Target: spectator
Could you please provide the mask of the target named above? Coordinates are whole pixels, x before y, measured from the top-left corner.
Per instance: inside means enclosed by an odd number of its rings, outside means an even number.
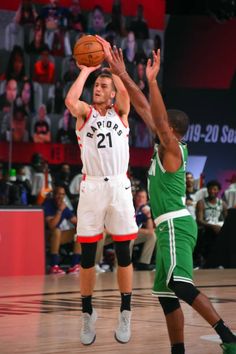
[[[8,80],[13,79],[17,81],[18,82],[26,79],[27,78],[25,72],[25,61],[23,49],[19,46],[18,45],[14,45],[14,46],[10,54],[10,55],[6,71],[6,74],[3,74],[2,79],[3,80]]]
[[[43,19],[39,17],[36,20],[36,21],[33,32],[33,40],[27,45],[26,50],[28,53],[33,54],[37,54],[37,55],[41,54],[44,49],[46,49],[45,36],[45,23]]]
[[[51,142],[51,130],[50,132],[51,124],[50,119],[47,115],[46,107],[43,104],[39,107],[38,114],[33,120],[32,129],[32,137],[34,142],[37,143]]]
[[[17,93],[17,83],[15,79],[11,79],[6,82],[5,92],[1,95],[0,96],[0,111],[2,111],[6,113],[10,112],[11,108],[12,110],[16,99]]]
[[[197,191],[194,186],[194,178],[192,173],[190,172],[186,172],[186,206],[189,211],[195,220],[196,218],[196,211],[195,213],[196,206],[196,202],[195,195]]]
[[[137,65],[137,70],[136,77],[135,81],[140,89],[147,98],[148,96],[148,91],[149,93],[147,81],[145,73],[145,64],[143,62],[139,62]]]
[[[23,205],[27,206],[29,204],[31,196],[31,190],[29,181],[25,178],[24,166],[20,166],[16,169],[18,170],[12,169],[10,170],[9,183],[10,183],[9,196],[9,205],[19,205],[17,206]]]
[[[123,50],[123,55],[126,68],[130,76],[133,77],[135,76],[135,70],[137,63],[141,61],[142,60],[146,60],[146,58],[144,52],[138,53],[138,48],[134,33],[135,32],[129,31],[125,40],[125,47]]]
[[[40,155],[41,154],[35,154],[34,161],[34,169],[32,175],[32,193],[31,191],[33,203],[34,202],[38,205],[42,205],[46,198],[51,192],[52,190],[52,186],[53,182],[52,178],[47,161],[44,160]]]
[[[145,19],[144,18],[144,13],[143,15],[144,9],[144,8],[142,4],[138,4],[137,7],[137,15],[135,19],[131,22],[130,27],[130,31],[133,31],[136,39],[145,39],[149,38],[149,29]]]
[[[63,76],[63,82],[66,83],[70,82],[68,83],[74,82],[78,75],[79,70],[73,57],[71,57],[69,61],[69,67],[67,71],[66,70]]]
[[[122,5],[120,0],[113,0],[111,17],[111,21],[107,24],[106,29],[106,33],[117,36],[125,37],[127,34],[127,32],[125,26],[125,20],[123,16],[122,15]]]
[[[70,56],[72,53],[69,36],[68,32],[65,32],[64,27],[63,29],[60,25],[56,30],[52,31],[47,31],[45,35],[45,41],[48,46],[50,50],[51,55],[56,56],[62,56],[62,57],[66,56]]]
[[[59,6],[59,0],[48,0],[51,2],[50,3],[42,8],[41,15],[42,17],[45,21],[46,29],[50,31],[52,31],[57,30],[60,26],[66,28],[67,28],[68,25],[67,12],[63,7]]]
[[[136,221],[139,228],[137,238],[133,241],[131,241],[130,245],[131,251],[135,245],[143,244],[141,255],[139,261],[136,265],[136,270],[151,270],[155,269],[155,265],[150,264],[155,247],[156,243],[156,236],[155,236],[153,220],[151,216],[151,212],[150,207],[148,204],[147,190],[140,188],[136,193],[134,199]]]
[[[43,104],[41,104],[38,109],[37,115],[33,117],[31,127],[31,135],[33,136],[35,129],[35,124],[40,121],[46,121],[49,127],[51,128],[51,121],[47,114],[47,110],[45,105]]]
[[[91,22],[88,32],[93,35],[96,34],[102,36],[106,35],[105,34],[105,23],[104,12],[102,7],[98,5],[96,5],[93,9],[91,15]]]
[[[35,22],[37,15],[36,9],[32,3],[32,0],[22,0],[20,3],[15,16],[14,21],[18,24],[22,26],[27,25],[33,25]]]
[[[75,132],[75,123],[74,119],[71,115],[68,109],[67,108],[64,112],[63,117],[59,120],[58,127],[57,135],[56,140],[59,143],[67,144],[70,143],[76,143],[77,141],[76,135]]]
[[[221,186],[218,181],[212,180],[207,185],[208,197],[198,201],[196,207],[196,218],[199,228],[198,243],[197,247],[200,251],[195,253],[201,253],[205,261],[205,267],[209,267],[211,266],[208,262],[208,257],[211,252],[212,248],[215,244],[222,226],[227,214],[227,206],[225,202],[221,199],[217,197],[220,190],[221,190]]]
[[[73,253],[71,266],[68,271],[69,274],[77,274],[79,271],[80,256],[81,252],[79,243],[74,241],[74,237],[76,233],[75,226],[77,222],[77,218],[73,213],[66,205],[64,201],[65,195],[65,189],[61,186],[57,186],[54,190],[53,197],[46,200],[43,205],[45,216],[46,223],[48,227],[49,231],[50,245],[50,256],[51,260],[50,265],[50,274],[65,274],[65,272],[60,268],[59,263],[59,251],[60,245],[71,242],[74,242],[74,253]],[[68,229],[68,220],[73,226]]]
[[[16,101],[16,105],[18,106],[22,106],[29,117],[32,113],[36,112],[35,111],[34,104],[34,91],[32,81],[28,80],[23,81],[23,85],[19,96]]]
[[[62,82],[58,80],[55,84],[52,91],[51,90],[51,95],[48,99],[46,104],[47,106],[47,111],[50,113],[62,114],[63,109],[65,108],[64,101],[64,88]]]
[[[81,33],[86,32],[86,26],[87,28],[86,19],[81,10],[80,3],[80,1],[78,0],[71,0],[71,5],[69,9],[68,20],[69,21],[68,25],[69,29],[78,33]]]
[[[34,65],[34,67],[33,80],[38,82],[41,83],[53,84],[55,79],[55,65],[51,60],[48,46],[46,46],[42,49],[40,58]]]
[[[12,139],[13,142],[28,142],[29,140],[29,134],[27,130],[28,117],[23,107],[15,107],[12,116],[12,112],[7,113],[3,118],[1,129],[1,138],[6,141],[10,141]]]

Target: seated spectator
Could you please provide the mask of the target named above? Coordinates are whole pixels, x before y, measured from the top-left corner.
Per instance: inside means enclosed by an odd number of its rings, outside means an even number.
[[[71,30],[81,33],[79,32],[83,33],[86,32],[87,25],[86,23],[86,19],[81,10],[80,3],[80,1],[78,0],[71,0],[71,5],[69,9],[68,18],[68,24],[69,30]]]
[[[131,22],[130,27],[130,31],[133,31],[135,35],[136,39],[145,39],[149,38],[149,29],[143,14],[144,10],[144,8],[142,4],[138,4],[137,7],[137,14],[136,18],[132,21]]]
[[[1,96],[0,94],[0,111],[7,113],[11,111],[13,108],[17,95],[17,83],[15,79],[11,79],[6,82],[5,91]]]
[[[66,144],[71,143],[75,143],[77,142],[77,138],[75,132],[75,121],[73,117],[71,115],[68,109],[66,109],[62,118],[59,120],[58,127],[57,135],[56,139],[57,143],[61,143]]]
[[[31,114],[35,112],[34,101],[34,91],[32,81],[28,80],[25,80],[21,89],[20,95],[17,97],[16,101],[16,105],[19,106],[23,107],[28,116],[33,115]]]
[[[29,205],[31,198],[31,189],[29,181],[26,178],[25,172],[23,166],[19,166],[16,170],[14,169],[10,171],[10,178],[11,184],[9,192],[9,204],[12,205],[25,205],[25,206]]]
[[[18,45],[14,45],[14,46],[10,54],[10,55],[6,71],[6,74],[3,74],[1,78],[3,80],[8,80],[13,79],[19,82],[24,80],[27,79],[25,72],[25,61],[23,49],[19,46]]]
[[[47,115],[46,107],[42,104],[39,108],[37,116],[33,118],[32,127],[31,129],[32,133],[32,138],[35,143],[38,143],[51,142],[51,124],[50,119]]]
[[[49,0],[50,2],[49,4],[43,7],[41,12],[41,16],[45,21],[46,29],[50,31],[56,30],[61,26],[67,28],[68,24],[67,12],[65,8],[59,6],[59,0]]]
[[[195,253],[200,253],[203,257],[205,261],[205,267],[211,267],[208,261],[208,257],[216,241],[227,214],[227,205],[222,199],[218,198],[218,194],[221,189],[220,182],[212,180],[207,185],[208,197],[198,201],[196,205],[196,218],[199,228],[199,232],[198,241],[196,246],[199,251]]]
[[[189,211],[190,212],[194,219],[196,219],[196,212],[195,214],[196,204],[195,195],[197,191],[194,186],[194,178],[192,173],[190,172],[186,172],[186,206]]]
[[[52,185],[53,181],[47,161],[44,160],[40,154],[34,154],[32,160],[33,162],[32,167],[33,165],[33,170],[31,170],[32,192],[31,192],[33,204],[42,205],[45,200],[52,190]]]
[[[88,29],[88,33],[89,33],[92,35],[96,34],[102,36],[106,35],[105,34],[105,21],[104,12],[102,7],[98,5],[96,5],[93,9],[91,13],[91,22]]]
[[[46,49],[45,36],[45,23],[43,19],[39,17],[36,20],[36,22],[33,31],[33,39],[26,47],[26,51],[31,54],[37,54],[37,55],[41,54],[44,49]]]
[[[45,41],[48,46],[50,50],[51,55],[56,56],[62,56],[62,57],[66,56],[70,56],[72,53],[72,51],[68,32],[64,32],[66,31],[60,26],[56,30],[52,31],[47,31],[45,35]]]
[[[154,225],[153,220],[151,216],[151,212],[150,207],[148,204],[147,190],[140,188],[136,193],[134,197],[134,201],[136,221],[139,228],[137,237],[133,242],[133,239],[130,243],[131,253],[135,245],[143,244],[141,255],[136,265],[136,270],[153,270],[156,265],[150,264],[155,247],[156,243],[156,236],[154,230]]]
[[[13,111],[13,116],[11,112],[7,113],[3,118],[2,124],[1,127],[1,139],[6,141],[10,141],[12,139],[13,142],[28,142],[29,140],[29,134],[27,130],[28,121],[28,117],[23,107],[15,107]]]
[[[73,253],[71,266],[68,271],[69,274],[75,274],[79,272],[79,266],[81,254],[80,244],[77,242],[75,242],[75,237],[76,231],[75,226],[77,222],[77,218],[73,213],[66,205],[64,201],[65,195],[65,190],[63,186],[58,186],[54,188],[53,197],[48,199],[44,202],[43,207],[45,215],[46,224],[49,230],[50,248],[50,259],[51,257],[49,274],[65,274],[64,270],[60,269],[59,263],[60,259],[59,254],[60,245],[62,245],[70,242],[74,242],[74,253]]]
[[[32,0],[22,0],[20,3],[15,16],[14,21],[18,24],[22,26],[27,25],[33,25],[35,22],[37,15],[37,13],[34,5],[32,2]]]
[[[71,57],[69,63],[69,65],[68,70],[66,70],[63,76],[63,82],[66,83],[74,82],[78,76],[79,70],[73,57]]]
[[[22,30],[24,38],[22,43],[20,44],[25,47],[24,48],[28,45],[29,41],[30,33],[31,29],[34,25],[37,17],[37,12],[34,5],[31,0],[21,0],[20,3],[12,24],[11,25],[11,31],[14,32],[18,32]]]
[[[126,65],[126,68],[128,72],[131,77],[134,77],[135,75],[136,66],[138,62],[145,61],[146,59],[144,52],[138,52],[138,48],[135,37],[134,32],[130,31],[129,31],[127,35],[127,37],[124,42],[125,48],[124,46],[123,53],[124,61]]]
[[[33,80],[38,82],[41,83],[46,83],[50,84],[54,83],[55,77],[55,65],[52,61],[51,62],[49,49],[46,45],[42,50],[40,58],[34,65],[34,67]]]
[[[107,24],[105,29],[107,34],[123,37],[125,37],[127,34],[125,23],[125,19],[123,15],[122,14],[122,5],[120,0],[113,0],[111,17],[111,21]]]
[[[64,107],[65,109],[64,98],[64,87],[61,81],[56,81],[54,86],[50,92],[50,96],[46,102],[47,110],[49,113],[62,114]]]
[[[141,62],[137,64],[137,69],[135,81],[140,89],[147,98],[149,93],[148,86],[145,71],[145,64],[142,62]]]

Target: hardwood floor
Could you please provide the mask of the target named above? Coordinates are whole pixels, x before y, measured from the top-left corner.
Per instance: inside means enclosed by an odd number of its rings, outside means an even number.
[[[95,343],[88,347],[81,345],[79,339],[81,307],[79,289],[79,275],[20,277],[0,277],[0,354],[7,354],[19,353],[23,354],[50,353],[73,354],[79,353],[112,354],[170,354],[169,343],[163,314],[157,299],[151,296],[151,289],[155,272],[134,272],[132,327],[132,340],[127,344],[118,344],[114,338],[114,328],[116,327],[119,310],[120,298],[116,280],[116,272],[98,274],[93,303],[98,312],[97,331],[97,338]],[[217,310],[236,333],[236,268],[227,270],[201,270],[195,271],[195,283],[212,301]],[[215,333],[201,317],[187,305],[182,303],[185,316],[185,330],[186,354],[219,354],[223,351],[213,340],[217,339]],[[204,340],[201,336],[211,336]]]

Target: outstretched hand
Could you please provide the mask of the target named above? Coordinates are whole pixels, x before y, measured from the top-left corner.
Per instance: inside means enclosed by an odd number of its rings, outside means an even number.
[[[146,76],[149,83],[156,80],[158,74],[160,69],[160,49],[158,49],[156,53],[155,51],[152,52],[153,56],[153,63],[152,60],[150,58],[148,59],[146,69]]]
[[[109,64],[112,59],[111,54],[111,47],[110,43],[100,36],[99,35],[95,35],[96,38],[98,42],[102,45],[104,51],[105,57],[105,59]]]
[[[101,37],[97,35],[96,36],[97,40],[102,44],[105,55],[105,59],[108,63],[110,67],[112,73],[118,75],[126,71],[126,70],[123,58],[123,53],[121,47],[119,50],[115,45],[112,50],[110,45],[111,44]]]

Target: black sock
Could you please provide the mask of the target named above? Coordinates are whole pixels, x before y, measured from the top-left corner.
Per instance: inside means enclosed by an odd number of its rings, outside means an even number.
[[[221,318],[213,327],[217,333],[220,337],[223,343],[230,343],[235,342],[236,344],[236,337],[231,331],[225,324],[223,320]]]
[[[184,343],[177,343],[173,345],[172,344],[171,350],[171,354],[185,354],[185,350]]]
[[[89,296],[82,296],[82,312],[85,313],[89,313],[91,315],[93,311],[92,306],[92,297],[91,295]]]
[[[121,311],[126,310],[130,311],[131,309],[131,297],[132,293],[121,293],[121,303],[120,312],[123,312]]]

